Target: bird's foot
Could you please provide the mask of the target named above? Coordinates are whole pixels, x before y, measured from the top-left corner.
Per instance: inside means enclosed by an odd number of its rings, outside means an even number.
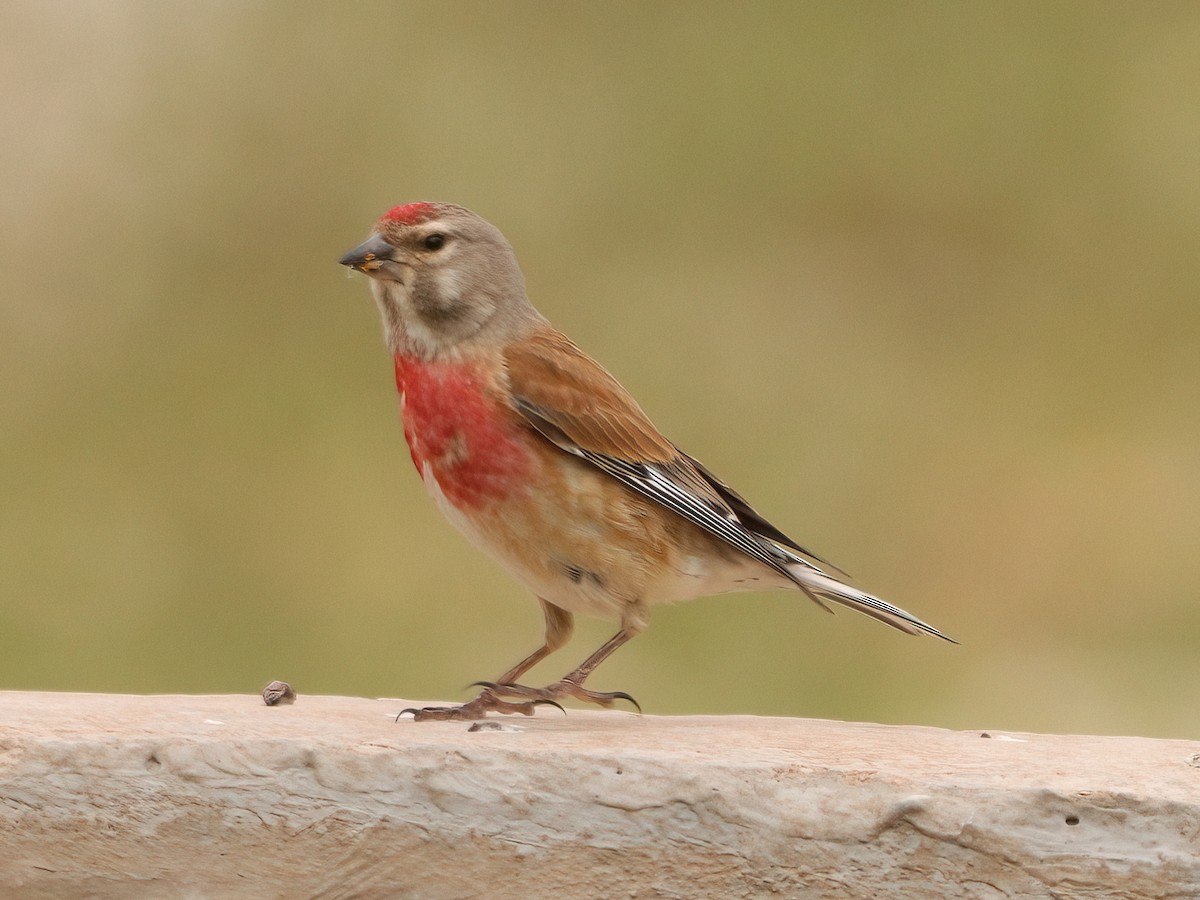
[[[518,698],[527,703],[551,703],[557,706],[557,700],[570,698],[598,705],[605,708],[611,708],[618,699],[630,702],[641,713],[641,707],[632,696],[624,692],[598,692],[589,690],[574,682],[569,677],[542,688],[532,688],[516,684],[504,684],[492,682],[478,682],[474,684],[485,688],[484,694],[490,692],[497,697]]]
[[[461,706],[409,708],[402,710],[396,717],[397,721],[406,714],[412,714],[414,721],[471,721],[484,719],[488,712],[533,716],[537,705],[547,705],[562,709],[560,705],[551,698],[547,697],[528,698],[518,702],[512,702],[500,698],[488,684],[479,683],[486,688],[473,700]]]

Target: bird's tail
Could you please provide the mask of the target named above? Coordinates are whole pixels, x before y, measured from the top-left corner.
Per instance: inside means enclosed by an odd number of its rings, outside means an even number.
[[[844,583],[804,562],[786,566],[788,573],[792,579],[808,596],[824,608],[828,609],[824,601],[831,601],[858,611],[906,633],[917,635],[928,634],[957,643],[937,629],[896,606]]]

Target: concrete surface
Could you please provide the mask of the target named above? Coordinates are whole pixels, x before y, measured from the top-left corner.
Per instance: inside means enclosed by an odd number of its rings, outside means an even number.
[[[681,897],[1200,897],[1200,743],[1151,739],[968,732],[783,718],[641,716],[624,712],[540,710],[536,717],[490,719],[506,730],[469,732],[467,723],[393,721],[412,702],[300,695],[294,705],[267,707],[260,696],[137,696],[0,692],[0,897]]]

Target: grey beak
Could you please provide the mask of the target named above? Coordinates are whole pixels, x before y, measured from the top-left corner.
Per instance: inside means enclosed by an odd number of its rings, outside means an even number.
[[[390,260],[396,248],[383,239],[380,235],[376,234],[363,243],[344,254],[339,260],[340,264],[361,272],[370,272],[380,267],[384,261]]]

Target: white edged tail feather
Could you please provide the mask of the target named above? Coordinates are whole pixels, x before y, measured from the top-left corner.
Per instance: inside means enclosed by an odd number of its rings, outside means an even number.
[[[915,635],[928,634],[956,643],[937,629],[896,606],[835,579],[806,563],[787,565],[788,574],[803,591],[820,606],[829,610],[824,601],[834,602],[860,612],[906,633]]]

